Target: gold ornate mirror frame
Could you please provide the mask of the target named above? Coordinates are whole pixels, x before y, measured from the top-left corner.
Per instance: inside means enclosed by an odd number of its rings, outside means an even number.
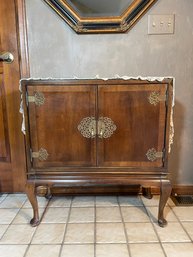
[[[76,33],[83,33],[81,34],[90,33],[123,33],[129,30],[139,19],[157,0],[128,0],[128,4],[122,12],[121,14],[110,14],[112,13],[106,14],[100,13],[96,15],[93,12],[89,17],[89,14],[84,15],[84,13],[79,11],[78,8],[74,8],[73,2],[80,5],[81,0],[44,0]],[[89,0],[92,1],[96,1],[97,4],[97,0]]]

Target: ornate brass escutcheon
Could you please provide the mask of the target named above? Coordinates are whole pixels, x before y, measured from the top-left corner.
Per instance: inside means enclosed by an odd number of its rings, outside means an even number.
[[[28,96],[28,102],[31,103],[35,103],[35,105],[39,106],[43,105],[45,101],[45,97],[44,97],[43,93],[39,92],[35,92],[34,96]]]
[[[158,92],[153,92],[149,95],[148,99],[149,103],[155,106],[161,101],[166,101],[166,96],[164,95],[160,95],[160,93]]]
[[[117,128],[113,121],[109,118],[107,117],[99,117],[99,119],[97,122],[94,117],[85,117],[87,118],[83,118],[78,126],[78,129],[83,136],[87,138],[95,138],[96,136],[96,135],[100,138],[109,138]]]
[[[83,136],[83,137],[90,138],[95,138],[96,134],[96,122],[95,117],[92,116],[90,117],[83,118],[78,126],[78,129]]]
[[[31,158],[37,158],[41,161],[47,160],[47,159],[49,155],[46,149],[42,148],[39,148],[41,149],[37,152],[32,152],[31,154]]]
[[[157,152],[155,148],[152,148],[148,150],[146,154],[148,160],[154,162],[152,161],[156,161],[158,158],[162,158],[163,156],[163,152]]]
[[[110,118],[106,117],[99,117],[97,129],[97,134],[99,138],[107,138],[111,137],[111,136],[117,128],[113,121]]]

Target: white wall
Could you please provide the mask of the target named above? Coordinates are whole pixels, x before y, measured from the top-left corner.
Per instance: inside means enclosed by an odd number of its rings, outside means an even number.
[[[193,184],[193,0],[159,0],[128,33],[122,34],[78,35],[67,26],[64,21],[60,18],[41,0],[26,0],[28,31],[31,77],[54,77],[71,78],[75,76],[82,78],[92,78],[97,74],[102,77],[113,77],[115,74],[133,76],[174,76],[176,79],[176,99],[175,114],[174,118],[175,122],[175,141],[170,159],[170,169],[173,175],[173,182],[179,184]],[[147,19],[149,14],[175,14],[175,35],[147,35]]]

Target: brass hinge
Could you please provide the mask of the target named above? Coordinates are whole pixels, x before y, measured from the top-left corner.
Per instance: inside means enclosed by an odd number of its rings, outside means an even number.
[[[39,92],[34,92],[36,93],[32,96],[29,96],[27,97],[28,103],[34,103],[38,106],[39,106],[43,105],[45,101],[45,97],[44,97],[43,93]]]
[[[166,93],[165,95],[160,95],[160,94],[159,92],[155,92],[155,91],[151,93],[148,98],[149,103],[155,106],[160,102],[162,101],[166,101],[167,99]]]
[[[152,148],[148,150],[146,154],[148,160],[153,162],[154,161],[155,161],[159,158],[163,158],[164,156],[164,152],[157,152],[155,148]]]
[[[41,161],[47,160],[47,159],[49,155],[46,149],[42,148],[39,148],[41,149],[37,152],[33,152],[31,149],[31,162],[33,158],[37,158]]]

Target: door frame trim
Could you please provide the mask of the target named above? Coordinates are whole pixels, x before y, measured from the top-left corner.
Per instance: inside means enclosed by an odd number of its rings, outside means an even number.
[[[29,56],[28,40],[27,29],[26,11],[26,7],[25,0],[15,0],[17,23],[18,44],[20,59],[19,57],[20,73],[20,77],[22,78],[26,78],[30,77],[30,73]]]

